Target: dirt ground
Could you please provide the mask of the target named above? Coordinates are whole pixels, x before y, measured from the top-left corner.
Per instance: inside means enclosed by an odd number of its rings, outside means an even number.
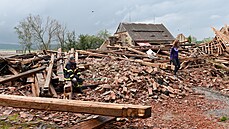
[[[104,129],[117,129],[121,128],[126,129],[132,128],[133,129],[179,129],[229,129],[229,120],[224,120],[223,117],[228,119],[229,115],[229,97],[221,94],[215,91],[204,88],[199,87],[195,88],[195,92],[181,99],[177,98],[169,98],[164,100],[156,99],[148,103],[152,104],[152,117],[145,119],[120,119],[112,122],[105,125]],[[51,122],[48,120],[43,119],[39,119],[39,114],[43,111],[38,111],[33,116],[33,121],[26,121],[31,117],[30,115],[35,112],[33,110],[19,109],[7,107],[1,107],[0,112],[0,129],[11,129],[18,128],[22,129],[33,128],[45,129],[47,128],[51,129],[60,128],[69,128],[67,127],[58,127],[57,122]],[[71,116],[76,114],[62,113],[56,112],[55,114]],[[22,117],[25,114],[20,114],[26,111],[28,116]],[[6,117],[2,117],[9,112],[11,114]],[[50,115],[48,112],[44,113]],[[31,112],[31,114],[28,113]]]
[[[111,124],[107,124],[105,128],[137,128],[167,129],[229,129],[229,120],[223,120],[224,117],[227,118],[229,117],[229,97],[220,94],[216,92],[201,88],[195,88],[195,93],[188,96],[182,99],[177,99],[179,98],[173,99],[169,98],[169,99],[161,101],[156,100],[151,102],[152,108],[152,117],[145,119],[139,119],[127,120],[120,122],[114,122]]]

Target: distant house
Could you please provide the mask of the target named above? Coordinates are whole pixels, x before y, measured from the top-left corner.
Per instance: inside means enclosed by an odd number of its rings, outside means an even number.
[[[146,46],[156,44],[169,44],[176,39],[173,36],[163,24],[154,24],[136,23],[120,23],[113,37],[110,38],[110,41],[115,41],[113,42],[109,42],[112,44],[110,45],[117,44],[123,45],[138,46]]]
[[[178,34],[176,38],[178,41],[179,39],[179,42],[183,43],[188,42],[188,39],[182,34]]]

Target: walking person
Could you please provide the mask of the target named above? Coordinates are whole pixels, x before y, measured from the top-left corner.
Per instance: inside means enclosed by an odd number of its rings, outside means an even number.
[[[177,71],[179,70],[180,66],[180,62],[178,56],[179,41],[180,40],[175,40],[173,43],[173,45],[170,50],[170,64],[172,62],[175,67],[174,72],[174,76],[177,77]]]

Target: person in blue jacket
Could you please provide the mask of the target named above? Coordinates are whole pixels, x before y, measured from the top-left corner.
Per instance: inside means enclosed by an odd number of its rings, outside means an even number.
[[[175,67],[174,72],[175,77],[176,75],[176,74],[180,67],[180,62],[178,56],[179,41],[180,40],[175,40],[173,43],[173,45],[170,50],[170,64],[172,62]]]

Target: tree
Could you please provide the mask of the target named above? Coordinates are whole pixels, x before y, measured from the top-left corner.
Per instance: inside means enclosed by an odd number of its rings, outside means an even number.
[[[43,20],[39,15],[35,16],[29,15],[29,16],[22,21],[21,21],[17,27],[15,27],[17,33],[18,30],[22,31],[20,32],[25,32],[28,27],[30,31],[28,31],[29,34],[22,33],[18,33],[19,36],[17,37],[21,37],[19,39],[22,37],[27,37],[28,35],[31,36],[31,41],[35,43],[39,49],[44,49],[46,50],[50,48],[51,41],[52,42],[54,42],[58,40],[57,35],[61,35],[61,33],[64,33],[65,28],[62,28],[61,24],[58,23],[58,21],[49,17],[44,21]],[[63,43],[60,39],[59,37],[59,41],[62,43]],[[22,26],[26,25],[26,28]]]
[[[196,43],[197,42],[197,38],[193,36],[189,35],[191,36],[188,36],[188,42],[191,43]]]
[[[63,47],[63,50],[70,50],[72,48],[77,49],[77,41],[75,31],[71,31],[73,32],[69,32],[66,34],[66,38],[65,43]]]
[[[106,29],[104,30],[102,30],[98,32],[97,36],[102,39],[104,40],[109,39],[107,38],[111,36],[111,35]]]
[[[18,35],[19,43],[23,46],[23,50],[25,54],[27,49],[28,50],[30,54],[31,51],[32,41],[31,29],[27,23],[25,22],[21,22],[18,26],[14,28],[16,32]]]
[[[105,40],[97,36],[93,35],[86,35],[80,34],[82,35],[79,35],[77,42],[77,49],[84,49],[82,50],[91,49],[95,49],[101,46],[101,45]]]
[[[209,38],[205,38],[201,41],[204,42],[209,42],[213,40],[213,38],[211,37],[207,37]]]
[[[56,33],[57,38],[59,42],[61,49],[64,50],[65,49],[66,37],[67,37],[66,34],[67,33],[66,26],[62,27],[59,27]]]
[[[80,34],[76,40],[75,32],[74,31],[70,33],[67,33],[67,37],[65,45],[66,50],[70,50],[71,48],[80,49],[86,50],[87,49],[94,49],[99,48],[104,41],[110,36],[110,33],[106,30],[103,30],[99,31],[96,35]]]
[[[94,49],[100,47],[100,46],[110,35],[110,34],[106,29],[104,30],[99,31],[96,35],[79,35],[77,39],[76,36],[75,31],[69,32],[66,27],[66,26],[61,25],[58,21],[49,17],[48,16],[46,20],[43,20],[39,15],[35,16],[30,15],[27,17],[19,23],[20,24],[15,27],[15,30],[18,35],[19,41],[20,39],[20,44],[22,44],[25,50],[29,50],[30,51],[32,45],[35,45],[41,50],[45,49],[46,50],[50,49],[50,44],[53,43],[59,43],[62,50],[70,50],[71,48],[80,49]]]

